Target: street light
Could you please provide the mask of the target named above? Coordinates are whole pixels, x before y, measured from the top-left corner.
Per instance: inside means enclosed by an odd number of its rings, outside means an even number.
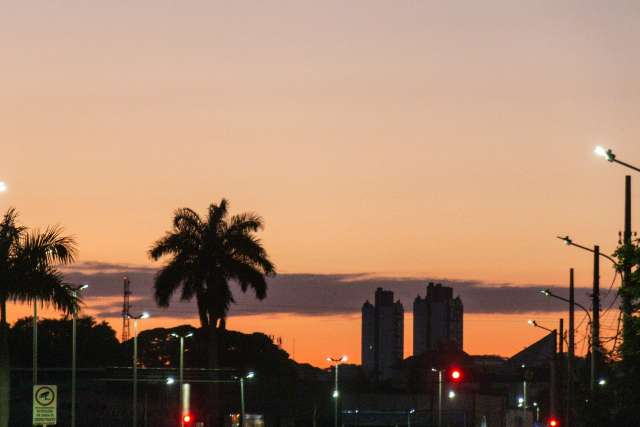
[[[576,247],[593,254],[594,261],[593,274],[592,311],[593,320],[591,324],[592,333],[591,346],[590,386],[592,394],[595,390],[598,367],[601,354],[600,343],[600,258],[601,256],[607,259],[618,269],[618,263],[611,257],[601,252],[599,245],[594,245],[593,249],[576,243],[568,236],[557,236],[557,238],[565,242],[566,245]]]
[[[536,327],[547,331],[553,333],[557,332],[556,331],[543,326],[536,322],[535,320],[530,319],[526,322],[531,326]]]
[[[7,191],[7,187],[8,188],[5,182],[1,181],[0,182],[0,193],[3,192]]]
[[[543,295],[558,299],[571,304],[570,300],[559,296],[552,293],[550,289],[545,289],[538,291]],[[588,309],[586,308],[582,305],[574,301],[573,305],[578,307],[582,309],[586,314],[589,320],[590,323],[591,321],[591,315]]]
[[[439,369],[431,368],[431,372],[438,372],[438,403],[437,422],[437,426],[440,427],[442,426],[442,404],[443,382],[443,370]]]
[[[246,416],[245,411],[245,400],[244,385],[245,379],[251,379],[255,377],[255,372],[251,371],[246,374],[246,375],[238,377],[233,377],[239,380],[240,386],[241,409],[241,416],[240,427],[245,427],[246,423],[245,420]]]
[[[339,357],[327,357],[326,360],[334,364],[335,368],[335,385],[334,390],[332,396],[334,399],[334,427],[338,427],[338,416],[339,398],[338,375],[338,368],[341,362],[346,362],[348,359],[346,355],[343,355]]]
[[[407,414],[407,427],[411,427],[411,415],[412,415],[416,412],[415,409],[410,409]],[[356,415],[358,413],[357,409],[356,411]]]
[[[193,336],[193,332],[189,332],[185,335],[181,335],[174,332],[170,334],[171,336],[179,339],[179,403],[180,401],[179,408],[180,412],[181,426],[185,425],[183,419],[185,414],[184,411],[183,400],[184,362],[184,339],[188,338]]]
[[[618,160],[616,156],[611,149],[606,149],[600,146],[594,148],[594,153],[599,156],[606,158],[610,162],[614,162],[636,171],[640,173],[640,169],[634,166],[624,162]]]
[[[133,399],[132,403],[133,407],[132,422],[132,427],[137,427],[137,346],[137,321],[141,319],[146,319],[150,317],[149,312],[142,312],[141,314],[134,316],[127,312],[126,314],[128,318],[133,319],[134,331],[134,338],[133,361]]]
[[[68,284],[64,287],[70,292],[74,302],[72,318],[72,374],[71,397],[71,427],[75,427],[76,415],[76,377],[77,331],[77,306],[78,292],[86,290],[89,286],[88,284],[74,285]]]

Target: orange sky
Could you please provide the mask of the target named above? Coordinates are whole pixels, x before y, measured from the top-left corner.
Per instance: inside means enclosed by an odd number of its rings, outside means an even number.
[[[265,217],[264,243],[281,272],[332,273],[368,272],[519,284],[564,282],[568,267],[575,267],[587,286],[591,262],[587,255],[566,248],[553,238],[562,232],[587,245],[599,242],[606,252],[614,249],[622,222],[622,189],[624,170],[591,155],[594,144],[612,146],[620,157],[640,164],[640,61],[638,53],[640,6],[635,2],[565,1],[406,2],[371,1],[191,2],[187,4],[155,0],[135,3],[18,2],[4,6],[0,37],[0,142],[0,177],[10,188],[0,196],[0,208],[16,206],[30,227],[60,223],[79,240],[81,261],[147,264],[146,248],[168,228],[172,210],[186,205],[200,211],[223,195],[231,200],[233,212],[253,210]],[[232,318],[230,326],[243,330],[258,322],[271,332],[296,341],[299,358],[312,361],[321,352],[339,353],[356,347],[359,324],[354,319],[282,318]],[[468,350],[509,354],[535,336],[485,315],[475,325],[491,324],[504,338],[482,346],[471,321],[465,324]],[[308,341],[300,335],[315,321],[324,337]]]

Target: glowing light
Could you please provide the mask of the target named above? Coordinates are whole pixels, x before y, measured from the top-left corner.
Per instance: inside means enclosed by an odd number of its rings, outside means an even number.
[[[450,390],[448,394],[449,399],[452,399],[456,397],[456,395],[455,391],[451,390]]]
[[[0,192],[5,192],[7,190],[7,186],[5,182],[1,181],[0,182]]]
[[[594,150],[594,153],[599,156],[607,158],[607,150],[601,146],[596,146]]]

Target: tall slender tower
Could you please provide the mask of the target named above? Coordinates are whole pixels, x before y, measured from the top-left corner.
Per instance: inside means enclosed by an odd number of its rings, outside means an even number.
[[[367,301],[362,308],[362,366],[369,376],[376,380],[386,380],[392,378],[397,367],[403,359],[403,332],[404,310],[400,301],[394,302],[394,295],[392,291],[385,291],[381,288],[377,288],[375,295],[375,306]]]
[[[124,294],[123,309],[122,314],[123,318],[122,337],[122,342],[129,340],[130,336],[130,321],[129,317],[130,307],[130,293],[131,295],[130,286],[130,281],[126,275],[123,279]]]

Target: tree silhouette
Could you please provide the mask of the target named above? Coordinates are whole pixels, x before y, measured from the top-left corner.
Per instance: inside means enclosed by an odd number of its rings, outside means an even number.
[[[17,302],[50,305],[57,309],[70,312],[76,307],[77,303],[63,283],[62,275],[54,266],[59,263],[64,264],[72,262],[75,256],[75,242],[71,237],[63,236],[60,227],[50,227],[41,232],[36,230],[32,232],[17,224],[17,212],[12,208],[7,211],[0,223],[0,427],[8,427],[9,420],[10,372],[10,362],[7,315],[7,302]]]

